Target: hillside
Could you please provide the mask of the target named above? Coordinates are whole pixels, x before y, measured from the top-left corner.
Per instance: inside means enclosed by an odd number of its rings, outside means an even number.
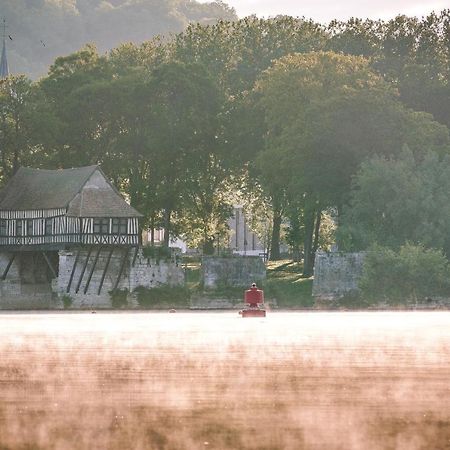
[[[7,34],[12,38],[7,38],[9,66],[12,73],[24,73],[33,78],[37,78],[45,74],[56,57],[73,52],[88,42],[93,42],[103,52],[115,47],[122,42],[131,42],[139,43],[159,34],[166,34],[181,31],[189,22],[212,23],[221,18],[228,19],[236,18],[235,11],[220,1],[201,4],[194,0],[10,0],[1,0],[0,16],[7,19]]]

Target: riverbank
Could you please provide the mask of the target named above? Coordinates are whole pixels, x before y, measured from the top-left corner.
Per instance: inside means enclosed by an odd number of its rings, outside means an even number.
[[[352,295],[336,300],[315,299],[312,295],[313,277],[306,278],[302,276],[302,265],[288,260],[267,263],[267,278],[260,286],[264,291],[267,310],[290,311],[360,311],[369,310],[378,311],[441,310],[450,310],[450,299],[444,298],[419,300],[414,302],[408,301],[394,303],[381,300],[377,303],[367,301],[360,296]],[[202,289],[200,282],[200,265],[193,263],[186,266],[186,285],[185,289],[161,288],[161,295],[157,289],[152,289],[150,294],[155,301],[148,301],[142,306],[146,309],[155,309],[168,308],[198,310],[227,310],[232,309],[239,310],[244,306],[243,297],[245,287],[226,287],[215,289]],[[159,301],[163,296],[164,302]]]
[[[111,307],[99,307],[86,303],[83,308],[75,307],[70,296],[56,297],[52,300],[39,306],[24,304],[23,307],[10,304],[8,308],[3,305],[2,310],[55,310],[62,309],[71,311],[96,309],[116,311],[135,310],[140,311],[167,311],[172,309],[189,311],[238,310],[244,308],[243,297],[246,286],[230,287],[229,286],[213,289],[203,289],[200,278],[200,262],[195,260],[183,265],[185,272],[185,285],[173,287],[164,286],[149,289],[143,288],[137,288],[131,293],[126,290],[118,290],[111,294]],[[302,276],[302,265],[288,260],[267,263],[267,279],[258,286],[264,290],[266,310],[278,311],[383,311],[450,310],[450,298],[431,298],[391,302],[381,299],[377,302],[369,301],[358,295],[349,295],[340,299],[317,299],[312,296],[313,278],[306,278]]]

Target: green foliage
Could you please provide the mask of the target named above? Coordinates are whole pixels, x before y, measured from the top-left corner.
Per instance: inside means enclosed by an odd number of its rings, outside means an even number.
[[[194,288],[199,286],[200,281],[201,269],[201,261],[187,261],[183,261],[183,265],[185,268],[185,279],[187,286]]]
[[[312,296],[312,278],[304,278],[302,274],[303,268],[301,264],[295,263],[283,260],[269,263],[267,274],[267,278],[262,285],[266,300],[275,299],[279,308],[311,308],[314,304],[314,300]]]
[[[38,120],[33,101],[34,91],[31,81],[23,76],[10,76],[0,81],[0,143],[1,149],[0,180],[3,181],[17,171],[20,165],[29,162],[34,151],[32,139],[34,134],[38,135],[39,132],[36,125]]]
[[[73,299],[69,294],[68,296],[67,294],[62,296],[62,300],[64,309],[68,309],[72,306],[73,300]]]
[[[35,84],[23,77],[11,77],[0,84],[0,183],[6,182],[20,164],[51,168],[70,167],[99,163],[132,204],[145,215],[141,226],[166,229],[165,237],[181,236],[207,253],[213,252],[215,240],[225,241],[232,203],[240,196],[250,220],[272,257],[279,257],[279,244],[289,222],[287,237],[297,256],[305,254],[304,273],[310,275],[317,246],[329,246],[333,228],[327,212],[333,210],[337,219],[350,198],[351,182],[363,162],[377,155],[387,160],[396,159],[406,143],[417,161],[430,160],[427,154],[435,151],[443,161],[449,152],[449,10],[420,19],[401,16],[389,21],[334,21],[327,27],[308,20],[289,17],[215,21],[217,17],[234,19],[236,14],[220,1],[202,5],[194,1],[151,2],[116,0],[107,2],[7,0],[4,7],[13,38],[16,29],[23,38],[10,41],[11,68],[16,54],[48,63],[57,56],[47,75]],[[424,172],[434,180],[419,186],[406,180],[403,186],[418,197],[422,188],[427,194],[418,203],[402,197],[400,215],[392,211],[391,231],[383,222],[379,230],[351,232],[352,245],[365,247],[387,233],[395,235],[390,245],[400,245],[406,239],[450,251],[450,241],[442,237],[447,220],[446,162],[441,172],[432,163]],[[122,44],[107,54],[104,50],[123,40],[141,42],[158,30],[163,32],[168,28],[182,32],[168,39],[161,37],[139,44]],[[418,221],[405,222],[409,210]],[[49,27],[32,25],[50,19]],[[131,16],[133,27],[123,26]],[[96,42],[79,48],[86,40]],[[385,187],[376,186],[385,195]],[[41,40],[52,45],[41,46]]]
[[[143,249],[143,254],[146,258],[155,259],[158,261],[163,260],[170,260],[172,256],[172,252],[170,248],[169,247],[161,246],[145,246],[141,249]]]
[[[357,19],[353,18],[346,22],[332,21],[327,30],[331,35],[327,43],[327,48],[334,51],[363,56],[370,58],[372,67],[388,81],[393,83],[398,87],[402,102],[413,109],[432,113],[435,119],[450,127],[449,76],[449,64],[450,48],[447,43],[450,30],[450,9],[439,12],[431,12],[428,16],[420,18],[400,15],[388,21],[379,21]]]
[[[385,247],[372,246],[364,261],[363,275],[360,282],[362,297],[374,303],[386,302],[391,303],[404,303],[421,301],[436,296],[448,295],[450,291],[449,277],[450,273],[448,263],[444,255],[439,250],[427,249],[421,245],[405,244],[398,252]]]
[[[361,57],[341,55],[330,52],[315,52],[313,53],[288,55],[276,61],[257,83],[256,90],[260,95],[260,103],[264,110],[268,130],[265,148],[258,156],[261,184],[268,186],[268,191],[277,193],[277,198],[272,194],[272,204],[290,218],[291,242],[297,244],[297,251],[302,238],[305,257],[305,275],[311,275],[315,252],[320,241],[320,228],[323,210],[332,207],[339,208],[345,201],[351,186],[351,179],[362,161],[368,156],[377,152],[388,154],[396,151],[402,135],[397,124],[402,118],[403,110],[395,99],[395,93],[391,86],[371,70],[369,62]],[[382,136],[379,132],[380,128],[384,131]]]
[[[450,196],[450,159],[448,155],[442,159],[432,152],[416,159],[409,149],[405,148],[398,159],[376,158],[364,163],[355,180],[349,206],[345,208],[338,231],[338,240],[342,249],[353,250],[363,250],[375,243],[396,249],[407,242],[424,245],[429,248],[438,248],[450,256],[450,239],[448,233],[448,225],[450,221],[450,206],[448,200]]]
[[[128,302],[127,298],[129,293],[128,289],[117,289],[109,292],[111,300],[111,304],[113,308],[118,309],[124,308],[124,307],[128,306]]]
[[[149,309],[154,308],[156,309],[161,308],[190,308],[190,292],[186,287],[182,286],[171,287],[167,286],[163,286],[161,287],[148,288],[140,287],[136,288],[134,292],[136,293],[138,303],[140,307]]]

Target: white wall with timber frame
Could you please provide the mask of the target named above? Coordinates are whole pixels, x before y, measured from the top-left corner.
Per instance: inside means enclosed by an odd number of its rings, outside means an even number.
[[[139,244],[139,229],[138,218],[115,218],[111,217],[101,218],[83,218],[66,216],[66,209],[52,209],[50,210],[6,211],[0,211],[0,246],[18,246],[35,245],[66,244],[115,245],[129,245],[134,246]],[[95,225],[97,221],[102,221],[103,229],[99,229]]]

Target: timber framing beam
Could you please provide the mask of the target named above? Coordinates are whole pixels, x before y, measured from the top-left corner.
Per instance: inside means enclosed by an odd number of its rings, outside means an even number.
[[[100,295],[101,293],[102,287],[106,276],[107,270],[109,266],[110,261],[114,251],[114,247],[112,247],[108,255],[107,259],[102,275],[99,286],[97,294]]]
[[[117,288],[119,284],[128,256],[130,248],[128,247],[127,247],[124,252],[120,267],[119,273],[113,289],[114,291],[118,289]]]
[[[92,252],[92,247],[89,247],[88,253],[81,272],[80,275],[76,288],[75,292],[78,293],[87,267],[88,262]]]
[[[132,267],[136,266],[135,265],[139,250],[139,247],[135,247],[135,250],[132,263]]]
[[[46,253],[43,250],[42,254],[47,264],[50,269],[51,273],[52,271],[53,278],[57,278],[57,272],[56,268],[54,268]]]
[[[66,289],[66,293],[69,293],[77,265],[79,259],[80,253],[80,249],[78,249],[75,259],[74,264],[72,268],[71,274],[70,276],[68,285]]]
[[[14,260],[17,254],[13,253],[2,275],[1,279],[4,280],[5,280],[8,273],[12,264],[13,264]]]
[[[95,256],[95,258],[92,266],[89,273],[84,290],[84,294],[86,294],[88,290],[90,282],[92,277],[99,258],[102,249],[103,248],[99,247]]]

